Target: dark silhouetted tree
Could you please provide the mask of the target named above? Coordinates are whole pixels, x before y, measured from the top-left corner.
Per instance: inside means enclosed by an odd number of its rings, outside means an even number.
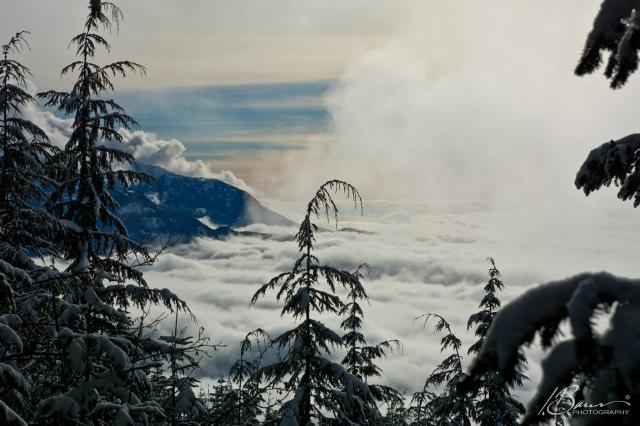
[[[368,296],[357,288],[349,290],[347,297],[348,302],[342,307],[341,315],[346,316],[340,327],[347,332],[342,337],[343,344],[348,349],[342,361],[342,365],[347,368],[348,372],[368,383],[368,390],[375,398],[378,404],[388,404],[397,403],[401,397],[399,393],[391,387],[378,384],[369,383],[369,379],[375,377],[380,378],[382,371],[376,364],[376,360],[386,356],[390,352],[399,348],[400,344],[398,340],[392,340],[384,341],[375,345],[368,345],[366,339],[361,331],[363,324],[363,312],[360,301],[368,301]],[[370,413],[362,410],[358,405],[349,409],[349,421],[362,425],[375,424],[373,419],[369,418]],[[361,281],[363,277],[362,273],[369,270],[369,265],[363,264],[354,273]]]
[[[150,178],[129,170],[134,158],[121,149],[122,137],[118,130],[136,124],[119,104],[103,97],[114,88],[111,77],[126,76],[129,71],[144,72],[144,68],[134,62],[120,61],[103,66],[94,63],[98,48],[109,50],[109,44],[99,31],[119,24],[123,14],[113,3],[91,0],[82,32],[70,40],[78,59],[62,69],[62,75],[75,73],[76,78],[69,92],[49,91],[39,95],[49,107],[54,107],[73,120],[72,131],[63,151],[52,156],[48,164],[54,171],[55,180],[45,205],[57,217],[65,232],[57,244],[59,255],[70,263],[65,272],[47,281],[48,291],[33,299],[32,310],[41,310],[43,305],[51,306],[50,333],[55,339],[56,349],[51,366],[41,365],[53,371],[60,370],[57,387],[38,403],[32,414],[39,423],[66,423],[101,424],[105,423],[130,424],[164,416],[157,401],[146,399],[149,367],[145,361],[147,357],[168,355],[162,344],[150,347],[139,339],[139,329],[129,316],[129,308],[143,309],[150,304],[161,304],[170,309],[186,309],[186,305],[168,290],[149,289],[138,266],[151,264],[155,258],[144,248],[128,238],[127,230],[117,215],[118,206],[110,194],[118,184],[121,188]]]
[[[129,71],[144,73],[145,69],[141,65],[128,61],[119,61],[103,66],[93,62],[98,48],[110,49],[109,43],[98,31],[102,28],[109,30],[122,19],[122,12],[113,3],[93,1],[82,32],[71,39],[71,45],[76,48],[77,60],[63,68],[61,75],[76,73],[77,78],[69,92],[49,91],[38,95],[46,101],[46,106],[55,107],[63,114],[73,117],[72,132],[63,152],[57,158],[57,185],[50,195],[47,204],[56,215],[67,222],[72,233],[65,246],[67,259],[72,262],[68,270],[74,274],[89,273],[99,270],[109,277],[132,280],[141,285],[145,284],[141,273],[126,262],[131,255],[137,256],[144,264],[150,260],[148,252],[142,247],[129,239],[126,228],[116,215],[118,205],[109,193],[118,185],[126,187],[134,183],[151,180],[150,176],[126,169],[134,162],[134,157],[119,146],[123,140],[119,128],[128,129],[137,123],[115,101],[100,97],[114,89],[111,78],[115,76],[125,77]]]
[[[259,289],[251,300],[254,305],[267,291],[277,287],[277,299],[283,302],[282,315],[289,315],[298,322],[295,327],[284,332],[274,339],[274,345],[282,354],[277,361],[260,368],[256,373],[260,380],[275,383],[285,392],[294,394],[279,408],[280,426],[307,426],[332,420],[348,424],[348,413],[355,408],[367,413],[371,420],[380,417],[375,398],[364,382],[341,365],[331,360],[335,348],[342,347],[343,341],[339,335],[321,322],[319,318],[321,314],[338,316],[345,305],[336,293],[336,286],[341,286],[361,299],[366,293],[357,274],[322,264],[313,252],[318,227],[313,220],[323,215],[329,218],[331,214],[337,221],[338,209],[329,191],[342,191],[358,205],[362,203],[360,196],[354,187],[344,181],[332,180],[322,185],[308,204],[296,238],[300,254],[291,271],[280,274]]]
[[[638,64],[638,49],[640,49],[640,35],[637,31],[640,27],[640,15],[637,2],[633,0],[603,0],[599,11],[595,19],[591,30],[587,37],[584,49],[575,71],[576,75],[582,76],[593,72],[602,65],[602,50],[609,53],[604,72],[606,77],[610,82],[612,88],[620,88],[626,83],[630,75],[636,71]]]
[[[474,419],[480,426],[491,426],[495,425],[514,426],[518,424],[518,418],[524,414],[525,408],[511,393],[512,385],[521,386],[526,378],[521,372],[517,372],[514,376],[511,384],[504,380],[499,371],[486,371],[474,393]],[[468,354],[476,354],[480,349],[491,324],[501,305],[497,292],[503,289],[504,285],[501,279],[501,275],[496,266],[493,258],[488,258],[490,266],[489,271],[489,279],[484,288],[485,293],[480,303],[480,311],[470,316],[467,325],[469,329],[475,326],[475,334],[479,339],[469,347]],[[519,357],[519,365],[523,367],[526,363],[526,358],[521,351]]]
[[[24,116],[25,108],[36,101],[26,88],[27,80],[31,74],[29,69],[14,57],[28,47],[26,38],[27,32],[16,33],[6,44],[1,45],[0,72],[0,314],[0,417],[10,424],[26,424],[30,410],[31,399],[38,398],[42,389],[36,383],[50,385],[56,381],[55,370],[43,368],[37,353],[50,351],[52,344],[51,334],[46,320],[50,315],[53,305],[43,300],[44,307],[37,305],[38,298],[46,298],[47,291],[41,283],[56,275],[55,271],[39,262],[33,261],[35,257],[56,256],[56,241],[60,238],[63,228],[59,222],[40,206],[51,183],[51,175],[47,162],[56,151],[43,130]]]
[[[435,332],[444,334],[440,341],[441,353],[449,349],[453,352],[443,360],[428,376],[421,392],[417,392],[413,397],[415,425],[453,426],[472,426],[473,402],[471,395],[459,391],[458,385],[466,376],[462,369],[461,343],[460,339],[454,335],[449,323],[440,315],[433,313],[429,313],[417,318],[425,318],[425,326],[430,319],[435,319],[436,323],[434,327]]]

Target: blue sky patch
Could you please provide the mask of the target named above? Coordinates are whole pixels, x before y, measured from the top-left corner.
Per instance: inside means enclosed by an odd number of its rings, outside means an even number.
[[[330,126],[330,118],[324,103],[324,96],[331,86],[331,81],[304,82],[246,85],[192,87],[122,92],[117,95],[118,100],[139,123],[142,130],[156,134],[163,139],[175,138],[181,140],[188,149],[187,154],[188,158],[206,160],[228,158],[239,151],[246,155],[255,152],[300,150],[305,148],[307,136],[327,134]]]

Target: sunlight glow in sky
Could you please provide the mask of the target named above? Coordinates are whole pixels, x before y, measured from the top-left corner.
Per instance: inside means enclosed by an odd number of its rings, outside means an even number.
[[[163,140],[177,140],[186,147],[185,158],[205,161],[213,171],[232,170],[263,194],[272,197],[304,193],[331,173],[351,177],[376,198],[473,198],[492,202],[546,200],[551,197],[580,197],[571,187],[572,176],[590,146],[635,131],[637,122],[634,110],[639,88],[634,78],[623,91],[610,91],[604,78],[577,78],[571,74],[599,0],[576,0],[532,2],[495,0],[480,3],[461,0],[410,1],[355,0],[346,2],[336,0],[194,1],[143,0],[121,4],[126,16],[118,34],[113,34],[110,59],[131,58],[149,67],[148,77],[133,77],[117,82],[117,97],[141,123],[141,129]],[[39,89],[64,88],[69,82],[58,77],[59,69],[73,58],[66,44],[79,28],[86,10],[85,0],[59,0],[55,2],[1,0],[0,26],[10,32],[29,28],[33,51],[24,57],[34,72],[34,83]],[[545,163],[545,174],[533,177],[537,165]],[[566,182],[561,191],[554,191],[558,181]]]
[[[126,14],[117,39],[112,38],[113,55],[138,61],[148,67],[150,77],[125,81],[120,87],[140,88],[337,79],[361,56],[394,40],[403,40],[402,44],[413,49],[418,56],[447,67],[460,62],[460,55],[474,51],[489,58],[496,53],[504,53],[515,43],[526,39],[538,46],[548,45],[555,37],[555,49],[574,57],[599,2],[595,0],[538,1],[534,2],[503,0],[476,2],[460,0],[399,1],[371,0],[311,0],[302,2],[293,0],[188,0],[141,0],[119,4]],[[85,0],[0,0],[0,26],[8,35],[23,29],[30,30],[33,50],[30,63],[36,75],[35,81],[39,87],[53,88],[59,84],[58,71],[73,55],[66,48],[68,41],[80,28],[86,9]],[[481,44],[488,37],[502,37],[504,43]],[[522,52],[511,52],[509,60],[516,61]],[[567,23],[576,29],[574,33],[566,31]]]

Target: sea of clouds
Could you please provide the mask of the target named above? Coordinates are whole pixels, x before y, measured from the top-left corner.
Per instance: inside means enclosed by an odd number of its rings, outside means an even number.
[[[483,293],[482,288],[488,278],[486,256],[494,256],[507,286],[500,296],[506,302],[536,283],[567,276],[581,271],[606,269],[622,275],[638,276],[640,269],[634,259],[640,244],[637,232],[629,232],[634,226],[634,218],[609,212],[614,227],[602,226],[601,220],[590,216],[540,226],[524,211],[498,211],[483,204],[425,203],[365,202],[364,216],[359,216],[347,202],[339,204],[343,215],[337,231],[321,219],[318,223],[326,229],[318,235],[316,250],[321,261],[350,271],[365,261],[373,268],[364,280],[371,302],[365,305],[365,334],[371,343],[391,339],[399,339],[403,348],[381,363],[385,371],[383,382],[411,392],[419,389],[426,375],[442,358],[438,337],[414,319],[422,313],[436,312],[446,317],[466,346],[476,340],[466,326],[468,316],[475,311]],[[146,276],[154,286],[171,288],[185,298],[213,341],[228,344],[203,361],[201,374],[206,383],[226,374],[239,354],[239,342],[248,331],[260,327],[276,335],[291,325],[291,319],[280,315],[281,305],[272,292],[251,308],[250,301],[257,288],[273,276],[290,269],[299,253],[293,238],[296,228],[255,225],[246,229],[268,234],[269,238],[235,238],[225,241],[202,239],[177,247],[160,257],[159,262],[146,272]],[[531,380],[522,392],[528,395],[540,376],[536,364],[542,357],[541,350],[535,346],[527,352],[532,359]],[[337,328],[339,319],[324,315],[323,320]],[[522,216],[519,226],[510,225],[513,215]],[[288,204],[279,207],[294,210],[297,206]],[[628,249],[620,254],[621,243]]]

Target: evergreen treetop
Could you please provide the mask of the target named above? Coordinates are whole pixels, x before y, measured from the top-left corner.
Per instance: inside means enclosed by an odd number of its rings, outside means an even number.
[[[293,394],[280,409],[280,426],[291,425],[305,426],[332,419],[350,425],[349,410],[355,409],[369,413],[371,420],[380,417],[374,397],[366,384],[354,374],[330,358],[334,349],[343,345],[342,338],[318,319],[320,314],[339,315],[345,305],[335,291],[338,285],[351,292],[359,298],[367,296],[357,274],[322,264],[313,252],[318,227],[314,219],[324,215],[328,220],[333,216],[337,227],[338,208],[331,196],[331,191],[341,191],[354,201],[356,207],[362,207],[360,193],[351,185],[341,180],[331,180],[322,185],[307,205],[304,218],[295,237],[301,255],[295,262],[291,271],[279,274],[261,287],[253,296],[252,304],[256,303],[267,291],[278,287],[276,298],[283,301],[282,315],[289,315],[299,322],[294,328],[286,331],[274,339],[274,346],[283,353],[277,361],[258,369],[256,375],[263,381],[272,381],[281,384],[285,392]]]
[[[72,38],[71,43],[78,59],[62,69],[61,75],[76,74],[76,79],[69,92],[51,91],[38,94],[46,101],[45,105],[57,108],[62,114],[73,117],[72,132],[63,152],[54,159],[57,164],[56,184],[47,201],[48,208],[67,223],[72,235],[65,244],[66,258],[72,262],[68,270],[75,274],[93,270],[100,270],[116,280],[129,279],[144,285],[142,274],[127,264],[127,259],[133,255],[144,263],[151,260],[147,250],[129,239],[126,228],[117,215],[118,204],[109,193],[119,184],[125,187],[138,182],[151,180],[150,176],[128,169],[134,161],[133,156],[119,147],[123,141],[119,128],[128,129],[138,124],[117,102],[102,97],[115,88],[110,78],[118,76],[125,77],[130,72],[146,73],[145,67],[130,61],[118,61],[105,65],[98,65],[94,60],[98,47],[110,51],[110,43],[99,33],[100,29],[110,31],[115,23],[117,27],[124,14],[115,4],[109,2],[91,1],[90,10],[81,33]]]

